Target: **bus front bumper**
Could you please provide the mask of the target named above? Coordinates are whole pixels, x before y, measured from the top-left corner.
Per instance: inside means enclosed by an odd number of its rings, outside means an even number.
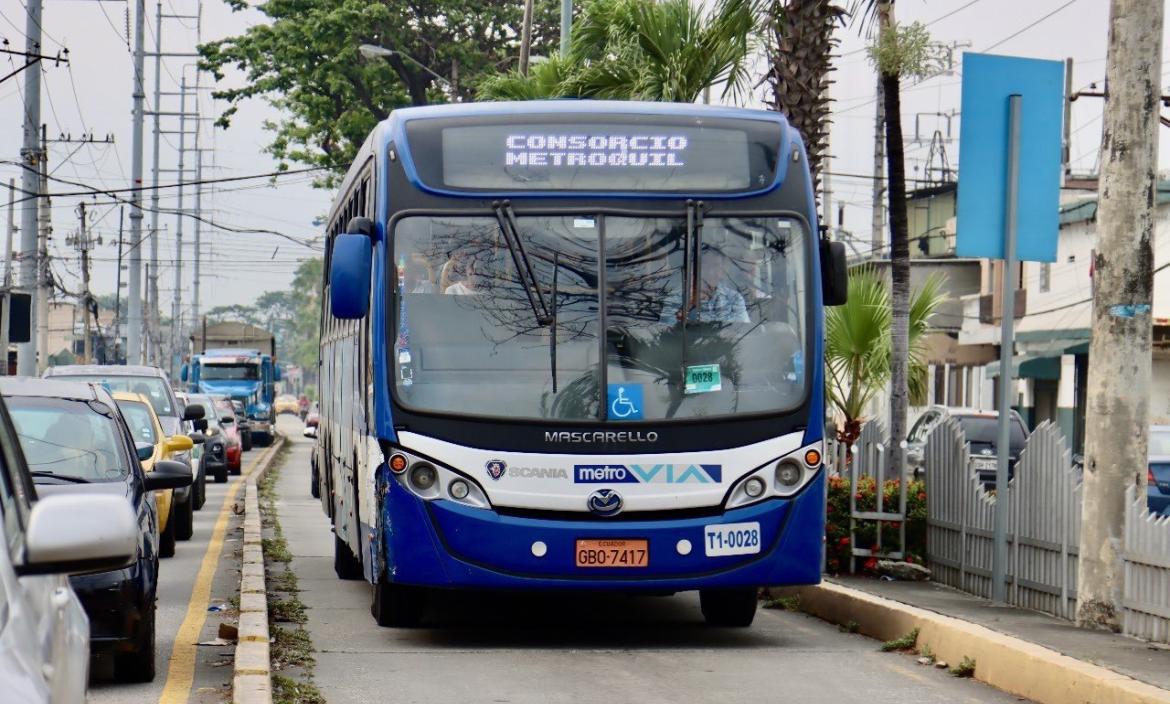
[[[670,591],[747,586],[817,584],[820,580],[824,528],[823,473],[794,499],[769,499],[759,504],[706,516],[662,519],[601,519],[585,515],[579,520],[508,515],[444,500],[422,501],[392,481],[385,497],[381,540],[388,578],[397,583],[436,587],[506,589],[606,589]],[[649,555],[646,567],[577,567],[576,561],[577,540],[645,539]],[[759,524],[759,553],[708,556],[706,546],[707,527],[722,524]]]

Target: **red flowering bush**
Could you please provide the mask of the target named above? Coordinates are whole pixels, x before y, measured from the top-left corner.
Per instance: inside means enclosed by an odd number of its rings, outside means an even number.
[[[841,573],[849,570],[851,556],[850,533],[850,498],[855,496],[857,511],[877,511],[877,488],[875,479],[870,476],[862,476],[856,488],[852,487],[848,476],[829,476],[826,525],[827,563],[826,568],[829,573]],[[923,563],[926,551],[926,522],[927,514],[925,484],[920,480],[912,480],[907,487],[906,537],[905,558],[908,562]],[[880,523],[882,552],[890,552],[900,550],[899,522],[864,520],[856,522],[855,537],[858,547],[865,549],[877,549],[877,537]],[[883,511],[897,512],[899,504],[900,480],[887,480],[882,487]],[[877,558],[865,558],[857,567],[866,572],[876,572]]]

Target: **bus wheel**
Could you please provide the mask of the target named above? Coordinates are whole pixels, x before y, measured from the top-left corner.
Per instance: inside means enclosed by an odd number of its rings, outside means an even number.
[[[362,562],[353,553],[345,542],[335,534],[334,561],[334,567],[337,577],[343,580],[356,580],[364,577]]]
[[[421,588],[391,583],[383,574],[381,581],[374,585],[374,595],[371,607],[371,612],[377,624],[382,627],[414,627],[420,623],[425,605],[425,594]]]
[[[700,590],[701,611],[708,625],[726,627],[749,627],[753,622],[757,606],[757,589],[753,587],[745,588],[718,590]]]

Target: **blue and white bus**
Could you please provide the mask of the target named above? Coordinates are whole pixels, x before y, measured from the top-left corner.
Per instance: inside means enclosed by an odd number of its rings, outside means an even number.
[[[699,591],[703,614],[711,624],[745,626],[753,621],[758,586],[818,583],[824,530],[822,306],[844,299],[844,249],[819,238],[811,179],[801,138],[778,113],[706,106],[627,102],[553,101],[446,105],[397,110],[373,130],[345,178],[329,217],[321,332],[321,413],[313,486],[334,526],[337,576],[374,584],[373,614],[379,625],[412,625],[434,589]]]

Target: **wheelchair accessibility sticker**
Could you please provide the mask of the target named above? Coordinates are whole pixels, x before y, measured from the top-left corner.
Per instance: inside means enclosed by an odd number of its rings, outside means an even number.
[[[641,420],[643,416],[643,387],[638,384],[608,384],[607,394],[608,410],[608,419],[613,420]]]

